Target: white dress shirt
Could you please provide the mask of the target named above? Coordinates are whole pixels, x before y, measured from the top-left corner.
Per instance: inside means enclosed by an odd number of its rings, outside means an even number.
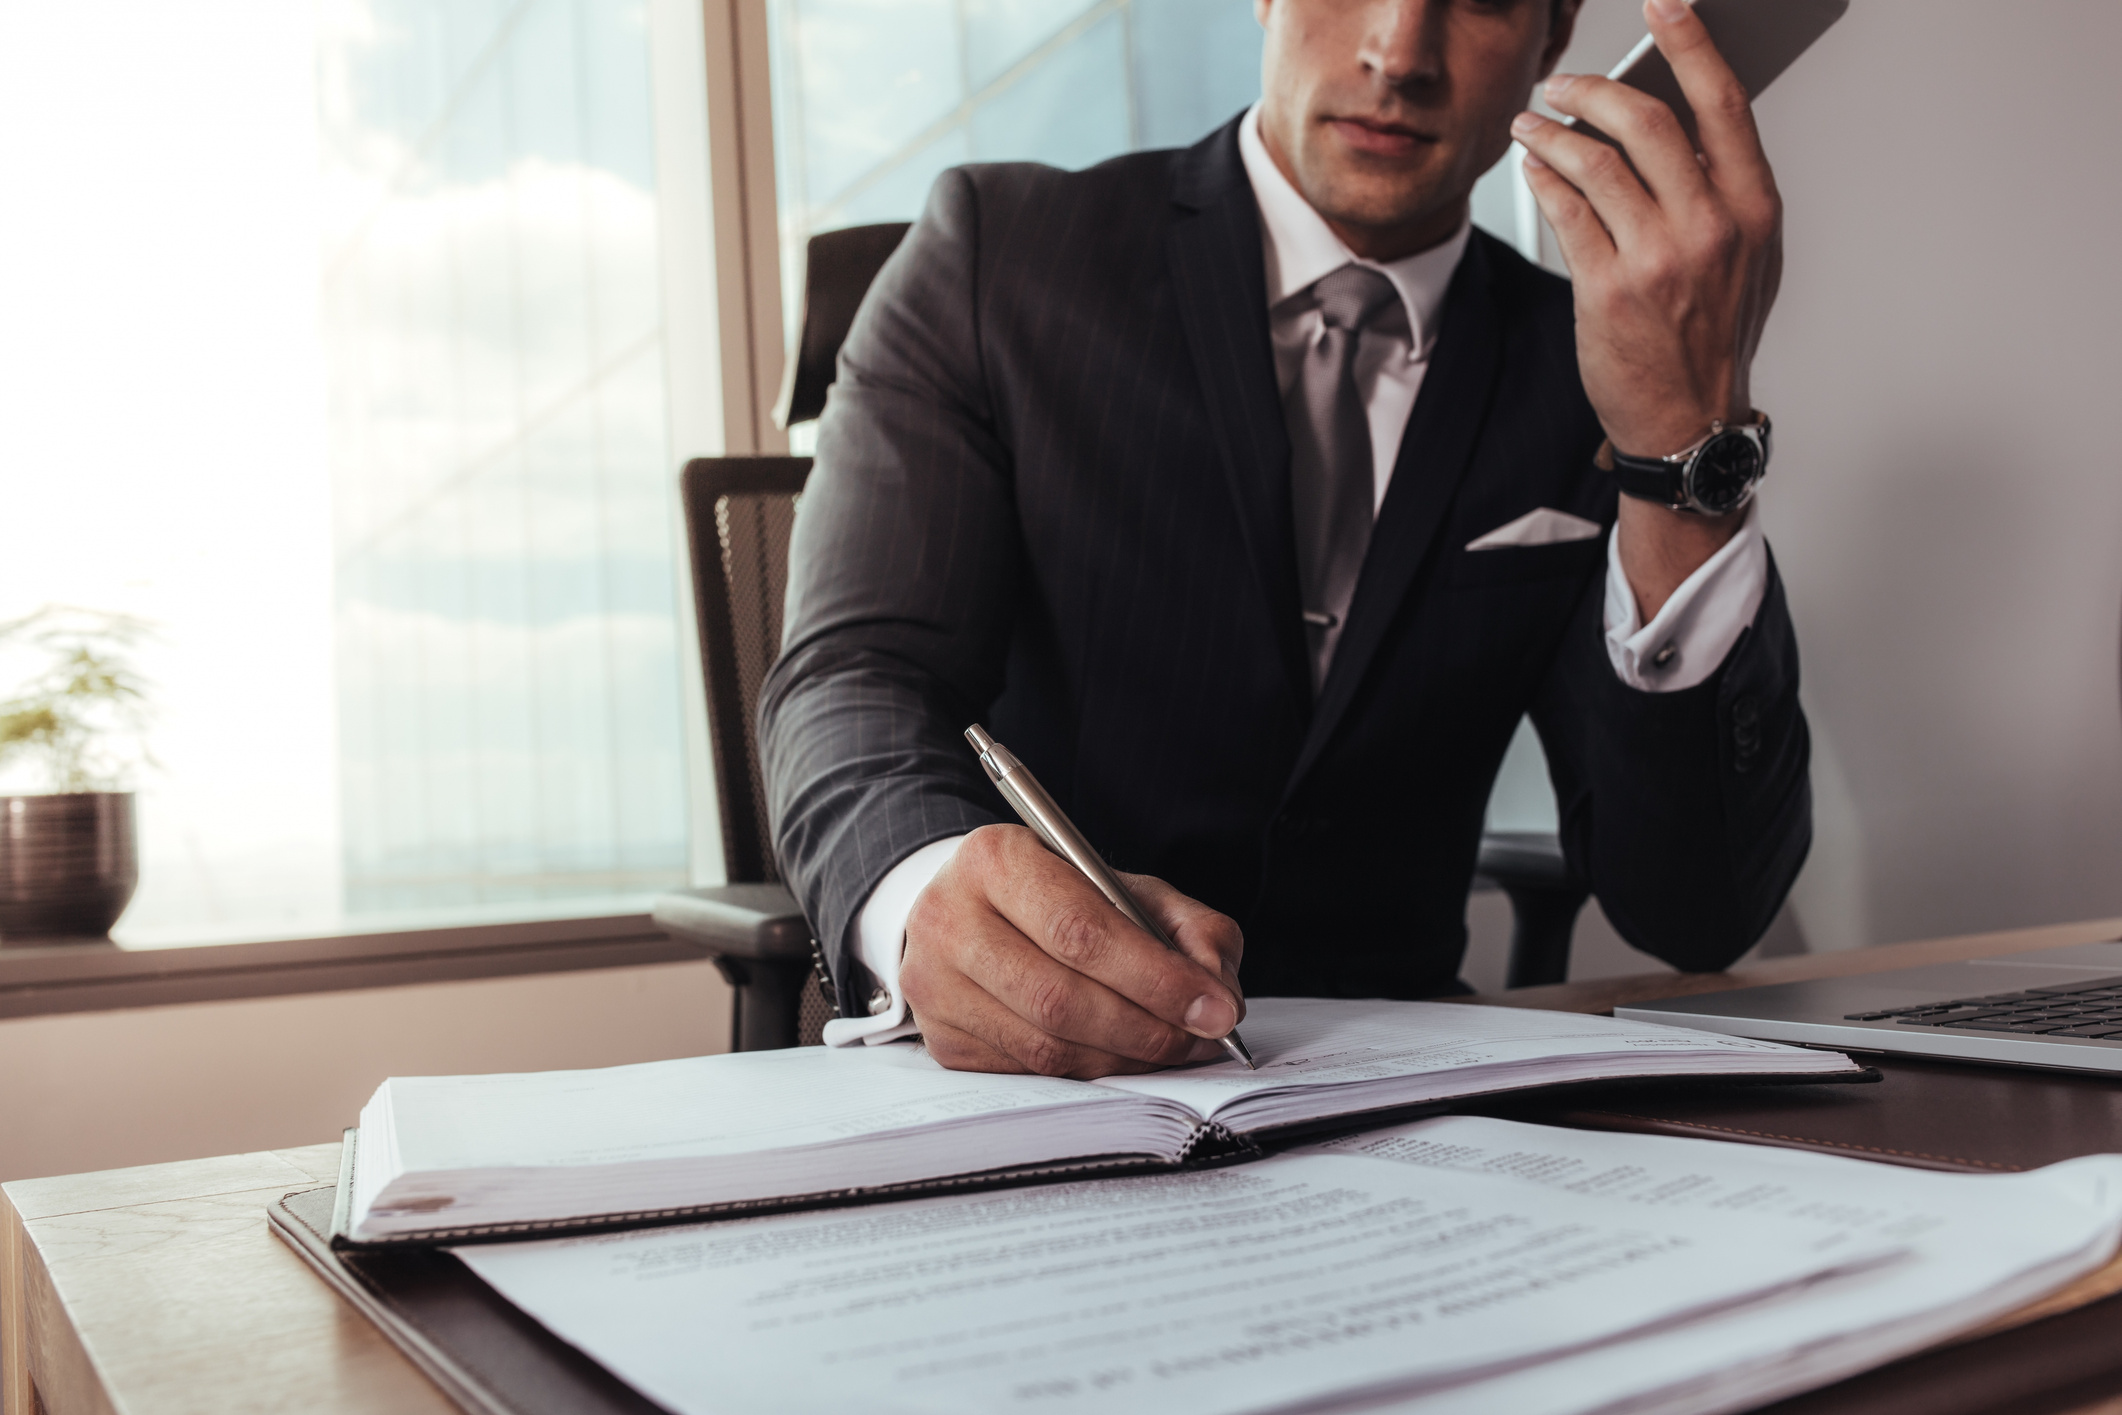
[[[1365,329],[1356,362],[1356,382],[1366,405],[1374,462],[1374,515],[1386,496],[1407,424],[1429,365],[1446,291],[1471,236],[1469,224],[1432,249],[1385,264],[1356,257],[1274,164],[1261,139],[1257,104],[1239,126],[1240,153],[1261,214],[1270,326],[1279,386],[1286,397],[1306,349],[1323,331],[1313,287],[1319,279],[1352,262],[1384,273],[1400,295],[1405,317],[1381,317]],[[1649,624],[1642,623],[1636,597],[1621,568],[1617,534],[1609,543],[1603,624],[1609,659],[1620,681],[1644,692],[1670,692],[1696,686],[1713,673],[1754,618],[1767,584],[1766,548],[1750,507],[1739,532],[1678,588]],[[855,953],[879,981],[870,1016],[834,1019],[824,1028],[827,1045],[892,1041],[917,1031],[897,986],[905,924],[915,898],[955,852],[963,836],[924,845],[887,873],[857,916]]]

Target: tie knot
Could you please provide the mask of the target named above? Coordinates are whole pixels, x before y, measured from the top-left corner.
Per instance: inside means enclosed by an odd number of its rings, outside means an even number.
[[[1320,279],[1313,288],[1324,322],[1331,327],[1352,332],[1360,331],[1384,307],[1397,299],[1397,290],[1383,273],[1366,266],[1348,264]]]

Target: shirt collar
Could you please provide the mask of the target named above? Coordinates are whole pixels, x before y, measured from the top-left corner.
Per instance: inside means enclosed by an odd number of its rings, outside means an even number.
[[[1239,129],[1240,154],[1262,218],[1269,309],[1308,291],[1317,280],[1351,262],[1383,272],[1398,292],[1408,316],[1416,356],[1424,356],[1435,339],[1437,321],[1453,273],[1470,240],[1470,225],[1463,222],[1453,236],[1435,247],[1387,264],[1357,258],[1275,165],[1259,133],[1259,104],[1245,114]]]

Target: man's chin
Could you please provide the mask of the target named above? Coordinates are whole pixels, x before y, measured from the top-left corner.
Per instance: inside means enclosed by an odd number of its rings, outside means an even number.
[[[1299,175],[1302,195],[1327,218],[1370,226],[1395,226],[1419,219],[1442,204],[1451,204],[1448,157],[1441,145],[1431,141],[1399,157],[1386,157],[1345,147],[1330,137],[1315,146]]]
[[[1464,196],[1439,190],[1441,184],[1428,174],[1418,178],[1382,179],[1372,173],[1339,173],[1302,193],[1308,202],[1335,227],[1384,233],[1429,225],[1457,211],[1464,204]]]

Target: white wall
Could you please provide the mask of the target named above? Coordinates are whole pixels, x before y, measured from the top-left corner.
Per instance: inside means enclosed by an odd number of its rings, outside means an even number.
[[[1757,368],[1756,400],[1777,419],[1778,447],[1762,510],[1796,618],[1815,744],[1816,844],[1788,918],[1813,950],[2122,913],[2122,701],[2118,701],[2118,628],[2122,628],[2122,449],[2110,413],[2122,375],[2122,290],[2112,251],[2122,218],[2122,163],[2113,150],[2121,112],[2105,64],[2122,49],[2122,7],[2093,0],[1855,0],[1847,17],[1761,100],[1758,118],[1787,203],[1787,275]],[[1590,0],[1566,69],[1603,72],[1643,31],[1636,0]]]
[[[712,965],[702,962],[27,1018],[0,1022],[0,1181],[328,1141],[351,1123],[376,1085],[389,1075],[474,1073],[601,1066],[720,1051],[728,1047],[730,993]]]

